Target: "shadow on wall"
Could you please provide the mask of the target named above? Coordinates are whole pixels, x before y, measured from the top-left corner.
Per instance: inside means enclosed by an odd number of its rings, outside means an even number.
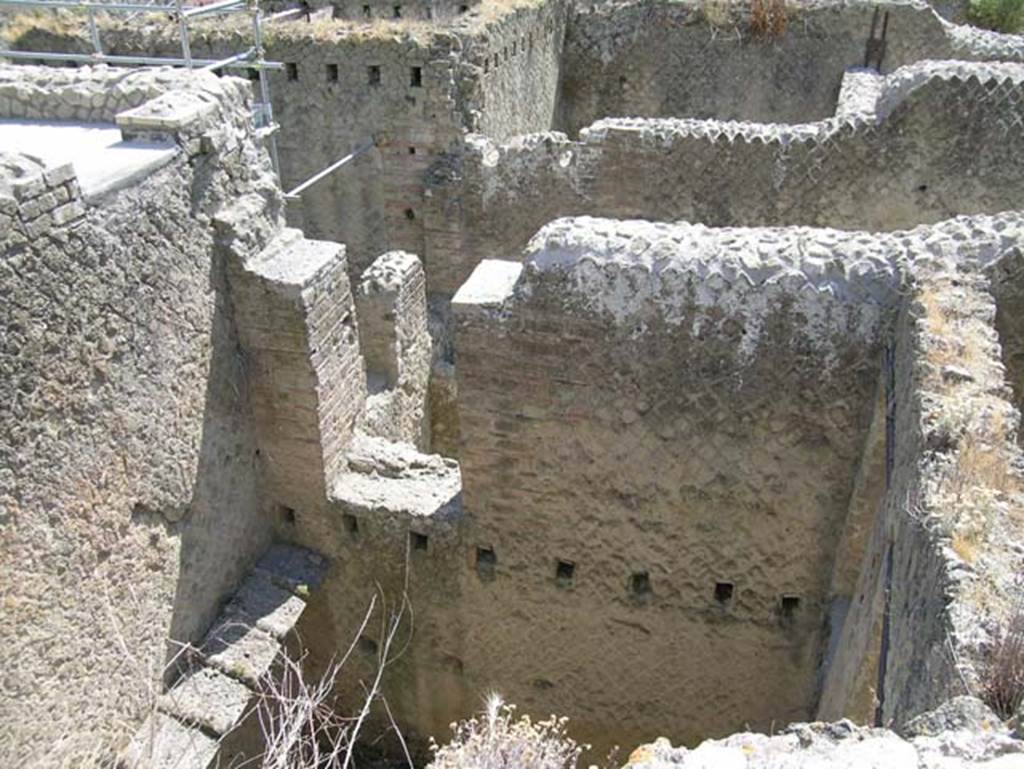
[[[1024,255],[1018,250],[998,263],[992,282],[992,290],[997,299],[995,324],[1001,341],[1002,361],[1006,371],[1006,380],[1012,391],[1012,401],[1019,411],[1024,405],[1024,312],[1020,312],[1024,304]],[[1017,434],[1018,444],[1024,445],[1024,430]]]
[[[169,632],[172,642],[197,642],[215,618],[222,603],[272,540],[272,528],[259,501],[257,474],[258,450],[251,420],[245,355],[237,340],[228,294],[223,253],[213,256],[209,281],[215,293],[214,313],[210,327],[210,354],[200,452],[193,495],[181,523],[169,525],[177,529],[180,537],[178,577]],[[170,648],[169,657],[178,650]]]

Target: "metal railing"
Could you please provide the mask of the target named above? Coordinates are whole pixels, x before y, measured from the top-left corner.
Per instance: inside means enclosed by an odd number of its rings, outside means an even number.
[[[232,68],[256,71],[259,83],[259,94],[253,113],[254,122],[260,136],[266,139],[274,170],[280,180],[280,169],[275,135],[279,127],[274,120],[267,71],[284,69],[282,62],[266,60],[263,44],[263,25],[302,12],[299,8],[264,17],[257,2],[246,0],[221,0],[198,6],[186,6],[182,0],[170,2],[105,2],[101,0],[0,0],[0,8],[17,9],[66,9],[83,11],[87,16],[92,53],[76,53],[28,50],[0,49],[0,59],[133,66],[168,66],[215,71]],[[133,14],[169,14],[177,21],[181,52],[180,57],[108,54],[104,49],[97,20],[97,12]],[[205,59],[192,57],[189,22],[206,16],[245,13],[251,15],[253,44],[245,50],[220,59]]]
[[[275,122],[267,71],[284,69],[283,62],[266,60],[264,46],[264,25],[307,13],[303,6],[263,16],[257,0],[216,0],[205,5],[188,6],[181,0],[156,0],[152,3],[96,0],[0,0],[0,8],[45,9],[68,9],[84,11],[87,15],[92,54],[29,50],[0,49],[0,59],[134,66],[170,66],[213,71],[224,69],[244,69],[258,73],[258,96],[252,115],[257,134],[266,140],[275,173],[283,187],[276,138],[280,126]],[[104,50],[97,18],[98,12],[134,14],[169,14],[178,22],[181,56],[154,56],[109,54]],[[192,56],[189,22],[202,17],[248,12],[252,21],[252,45],[245,50],[219,59],[196,58]],[[375,146],[373,139],[369,140],[345,156],[314,174],[285,194],[286,201],[297,202],[302,192],[329,175],[350,164]]]

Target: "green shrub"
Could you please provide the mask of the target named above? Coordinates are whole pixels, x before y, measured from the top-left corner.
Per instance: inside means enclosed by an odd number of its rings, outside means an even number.
[[[968,18],[971,23],[977,26],[1005,33],[1019,33],[1024,32],[1024,0],[970,0],[968,11]]]

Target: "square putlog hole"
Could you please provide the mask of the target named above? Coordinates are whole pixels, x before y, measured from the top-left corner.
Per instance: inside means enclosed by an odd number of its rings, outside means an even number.
[[[734,594],[734,584],[730,582],[716,582],[714,589],[714,597],[717,602],[721,604],[729,603],[732,599]]]
[[[652,591],[649,573],[646,571],[632,573],[629,584],[630,592],[637,597],[641,597],[649,595]]]
[[[379,65],[370,65],[367,69],[368,84],[371,86],[380,86],[382,81],[381,68]]]
[[[800,608],[800,597],[793,595],[782,595],[780,602],[780,612],[783,620],[793,620]]]
[[[561,587],[567,587],[571,585],[573,581],[575,569],[575,563],[565,560],[558,560],[556,567],[556,582]]]
[[[297,63],[293,62],[287,62],[285,65],[286,76],[288,81],[294,81],[298,80],[298,67]]]
[[[334,83],[338,82],[339,78],[339,66],[336,64],[326,64],[326,76],[327,82]]]
[[[489,581],[494,579],[496,575],[496,570],[497,558],[494,549],[490,547],[477,547],[476,552],[476,570],[479,576],[482,580]]]
[[[351,536],[354,537],[358,536],[359,530],[359,525],[358,518],[354,515],[346,513],[342,518],[344,530]]]
[[[417,532],[410,532],[410,543],[412,550],[424,552],[428,550],[429,540],[427,535]]]

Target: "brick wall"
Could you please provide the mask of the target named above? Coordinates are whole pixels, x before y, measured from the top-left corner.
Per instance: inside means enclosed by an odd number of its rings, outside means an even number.
[[[365,399],[365,372],[359,350],[353,302],[345,269],[344,248],[336,244],[305,240],[298,231],[288,230],[249,263],[232,265],[232,299],[250,376],[254,417],[260,445],[260,464],[270,498],[294,510],[322,503],[327,497],[329,484],[344,465],[344,452]]]
[[[416,256],[403,252],[389,252],[379,257],[362,275],[356,297],[360,328],[360,345],[365,359],[371,394],[367,404],[364,427],[369,433],[411,443],[422,449],[430,443],[426,409],[427,385],[430,372],[431,342],[428,332],[425,278],[421,262]]]

